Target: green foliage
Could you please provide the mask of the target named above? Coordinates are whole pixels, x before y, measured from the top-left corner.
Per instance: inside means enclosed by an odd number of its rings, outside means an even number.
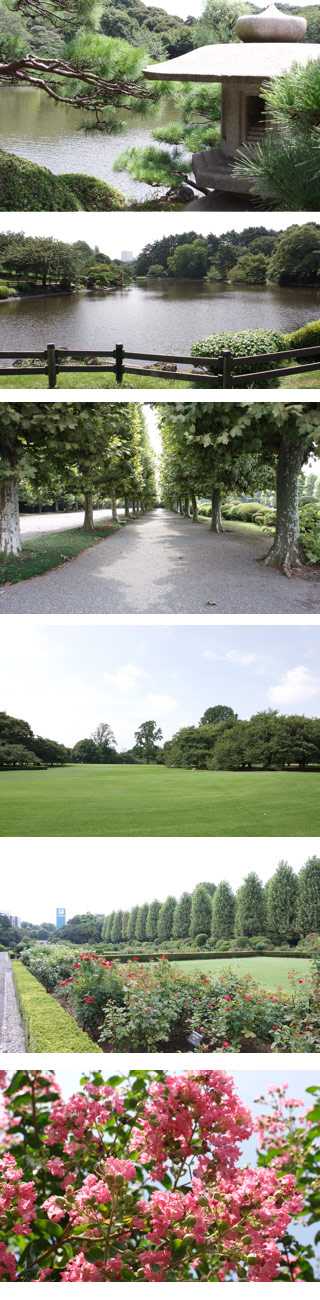
[[[176,905],[173,918],[172,937],[176,939],[188,937],[190,933],[191,919],[191,910],[192,900],[191,895],[186,892],[184,892]]]
[[[156,898],[148,907],[145,929],[145,936],[148,941],[157,940],[159,915],[161,904]],[[139,937],[137,933],[137,938]]]
[[[176,279],[190,279],[201,280],[205,277],[208,267],[208,250],[205,239],[197,238],[192,243],[180,244],[172,255],[168,257],[167,264],[169,275]]]
[[[137,920],[135,930],[135,936],[138,942],[143,942],[147,937],[146,928],[147,924],[148,910],[148,906],[149,905],[145,904],[138,908]]]
[[[268,258],[262,253],[254,254],[249,252],[240,257],[230,271],[230,279],[232,283],[265,284],[267,275],[268,265]]]
[[[117,211],[126,207],[126,201],[123,195],[116,189],[105,182],[96,178],[80,173],[68,173],[62,175],[60,179],[68,188],[75,200],[75,206],[85,211],[99,211],[103,212],[112,211]],[[58,204],[55,204],[56,210],[59,210]]]
[[[203,885],[198,885],[195,890],[192,896],[190,933],[192,938],[209,936],[211,932],[212,918],[212,899]]]
[[[190,18],[185,22],[157,6],[147,6],[140,0],[108,0],[104,5],[101,20],[101,27],[103,32],[112,37],[123,37],[135,46],[144,46],[155,59],[167,56],[171,58],[184,53],[193,48],[193,37],[197,29],[197,23]]]
[[[320,564],[320,501],[318,505],[311,503],[303,504],[300,509],[300,539],[305,559],[310,564]]]
[[[0,770],[13,770],[42,769],[46,766],[37,755],[26,749],[23,745],[17,744],[11,744],[0,742]]]
[[[222,881],[218,885],[215,891],[212,903],[212,928],[211,933],[216,944],[222,939],[231,938],[234,932],[235,904],[234,896],[231,888],[227,881]]]
[[[118,156],[114,164],[114,171],[127,171],[136,181],[146,183],[153,187],[174,186],[180,186],[181,182],[186,176],[186,161],[180,157],[178,149],[173,150],[157,148],[154,144],[144,148],[137,146],[131,147]]]
[[[254,378],[254,371],[260,371],[263,364],[259,359],[252,367],[253,374],[251,380],[241,381],[241,375],[247,371],[247,361],[237,363],[236,356],[244,356],[249,358],[256,354],[272,353],[283,350],[283,337],[281,333],[273,330],[256,329],[252,330],[230,331],[218,332],[193,344],[191,351],[193,356],[201,361],[201,357],[209,356],[213,358],[220,356],[226,350],[230,350],[234,359],[233,364],[233,374],[237,376],[237,387],[260,387],[261,381]],[[263,382],[265,388],[278,386],[278,379],[272,376]],[[267,361],[267,368],[271,370],[276,368],[277,362]],[[213,370],[212,387],[219,386],[219,380],[215,376]],[[210,369],[210,362],[207,368]]]
[[[176,903],[176,899],[172,896],[168,896],[164,903],[161,906],[159,914],[158,927],[158,937],[161,943],[171,938],[173,931],[173,922]]]
[[[302,936],[320,929],[320,859],[314,856],[308,860],[299,874],[298,908],[299,926]]]
[[[288,131],[268,130],[260,141],[254,146],[244,146],[239,152],[234,168],[235,175],[247,178],[250,182],[251,195],[266,209],[317,211],[320,204],[319,159],[320,151],[319,130],[295,132],[293,127]]]
[[[297,903],[298,897],[298,883],[297,878],[287,862],[280,861],[275,873],[268,882],[266,898],[267,926],[273,940],[278,943],[291,940],[297,937],[298,929]]]
[[[90,1052],[99,1050],[94,1044],[91,1039],[78,1028],[73,1019],[41,986],[31,973],[19,962],[15,962],[13,968],[17,996],[25,1029],[29,1052]]]
[[[0,150],[0,173],[1,205],[3,209],[22,211],[63,211],[78,210],[82,206],[68,181],[68,177],[56,176],[47,169],[36,164]]]
[[[313,286],[317,279],[319,271],[320,241],[320,230],[318,224],[309,222],[302,227],[294,225],[281,234],[271,258],[268,271],[268,279],[281,285],[298,285]]]
[[[302,326],[290,333],[288,333],[283,336],[285,348],[302,348],[306,347],[319,346],[320,350],[320,320],[313,320]]]
[[[241,935],[248,937],[255,934],[259,931],[263,932],[265,924],[265,914],[263,890],[260,880],[255,872],[250,872],[245,879],[244,883],[238,891],[236,899],[235,922],[235,932],[236,936]]]

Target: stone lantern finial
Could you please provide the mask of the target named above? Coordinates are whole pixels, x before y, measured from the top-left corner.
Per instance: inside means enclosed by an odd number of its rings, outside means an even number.
[[[253,6],[262,11],[251,15],[241,15],[237,20],[235,30],[240,39],[245,42],[265,42],[269,43],[278,42],[292,43],[303,40],[307,29],[307,23],[304,17],[280,12],[277,4],[272,3],[266,7],[265,0],[250,0]],[[289,8],[293,6],[288,0]]]

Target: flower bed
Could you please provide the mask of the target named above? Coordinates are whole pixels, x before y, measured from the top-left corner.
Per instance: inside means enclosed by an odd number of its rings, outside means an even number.
[[[56,998],[75,1019],[77,1023],[103,1051],[187,1051],[191,1046],[200,1051],[320,1051],[320,959],[314,958],[310,976],[292,975],[290,993],[265,991],[249,975],[244,978],[228,969],[215,978],[201,972],[183,973],[164,958],[155,963],[146,965],[137,958],[122,966],[98,954],[83,951],[75,960],[74,954],[69,954],[67,974],[65,967],[65,957],[61,957],[62,977],[56,957],[54,970],[56,983],[52,985],[52,966],[48,957],[49,974],[43,969],[43,981],[48,980]],[[32,967],[30,952],[25,956]],[[46,959],[43,953],[41,960],[44,968]]]
[[[0,1281],[16,1282],[245,1281],[252,1282],[301,1281],[309,1268],[308,1280],[314,1280],[310,1247],[305,1264],[305,1248],[287,1235],[291,1220],[309,1207],[309,1185],[312,1193],[312,1114],[299,1125],[295,1106],[282,1091],[277,1095],[271,1120],[261,1121],[261,1156],[256,1167],[239,1164],[243,1144],[257,1128],[252,1115],[237,1095],[232,1078],[216,1069],[170,1075],[161,1072],[131,1071],[128,1077],[106,1080],[97,1072],[65,1101],[52,1073],[17,1071],[8,1086],[4,1070],[0,1076],[4,1105],[0,1159]],[[271,1142],[280,1158],[270,1164]],[[292,1143],[296,1151],[296,1170],[291,1169]],[[307,1179],[303,1166],[305,1141],[307,1145]]]

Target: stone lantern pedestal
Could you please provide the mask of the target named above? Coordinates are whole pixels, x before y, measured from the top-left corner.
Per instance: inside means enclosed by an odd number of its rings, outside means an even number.
[[[273,78],[291,70],[295,66],[305,66],[309,61],[320,61],[320,45],[301,43],[307,26],[304,18],[283,14],[272,5],[262,13],[238,18],[235,31],[240,40],[229,45],[223,44],[196,49],[178,58],[146,68],[144,74],[148,79],[200,83],[220,83],[222,93],[221,136],[220,145],[194,153],[192,161],[197,186],[204,193],[215,190],[237,194],[250,195],[250,180],[233,175],[236,154],[243,145],[253,144],[269,129],[262,89]]]

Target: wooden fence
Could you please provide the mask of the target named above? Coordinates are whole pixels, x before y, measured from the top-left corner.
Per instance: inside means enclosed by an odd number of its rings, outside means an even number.
[[[117,344],[113,350],[98,350],[59,348],[49,343],[43,351],[15,350],[0,351],[0,376],[33,375],[46,375],[49,388],[55,388],[58,375],[63,374],[112,373],[115,377],[117,384],[121,385],[124,375],[171,380],[184,380],[198,386],[211,386],[229,389],[237,386],[239,375],[238,366],[248,367],[241,372],[241,387],[245,383],[249,387],[254,378],[255,384],[269,379],[316,371],[320,366],[320,346],[285,350],[271,353],[235,356],[230,349],[215,357],[209,356],[197,357],[182,355],[143,353],[126,350],[122,344]],[[2,363],[11,361],[11,366]],[[292,361],[299,361],[293,366]]]

